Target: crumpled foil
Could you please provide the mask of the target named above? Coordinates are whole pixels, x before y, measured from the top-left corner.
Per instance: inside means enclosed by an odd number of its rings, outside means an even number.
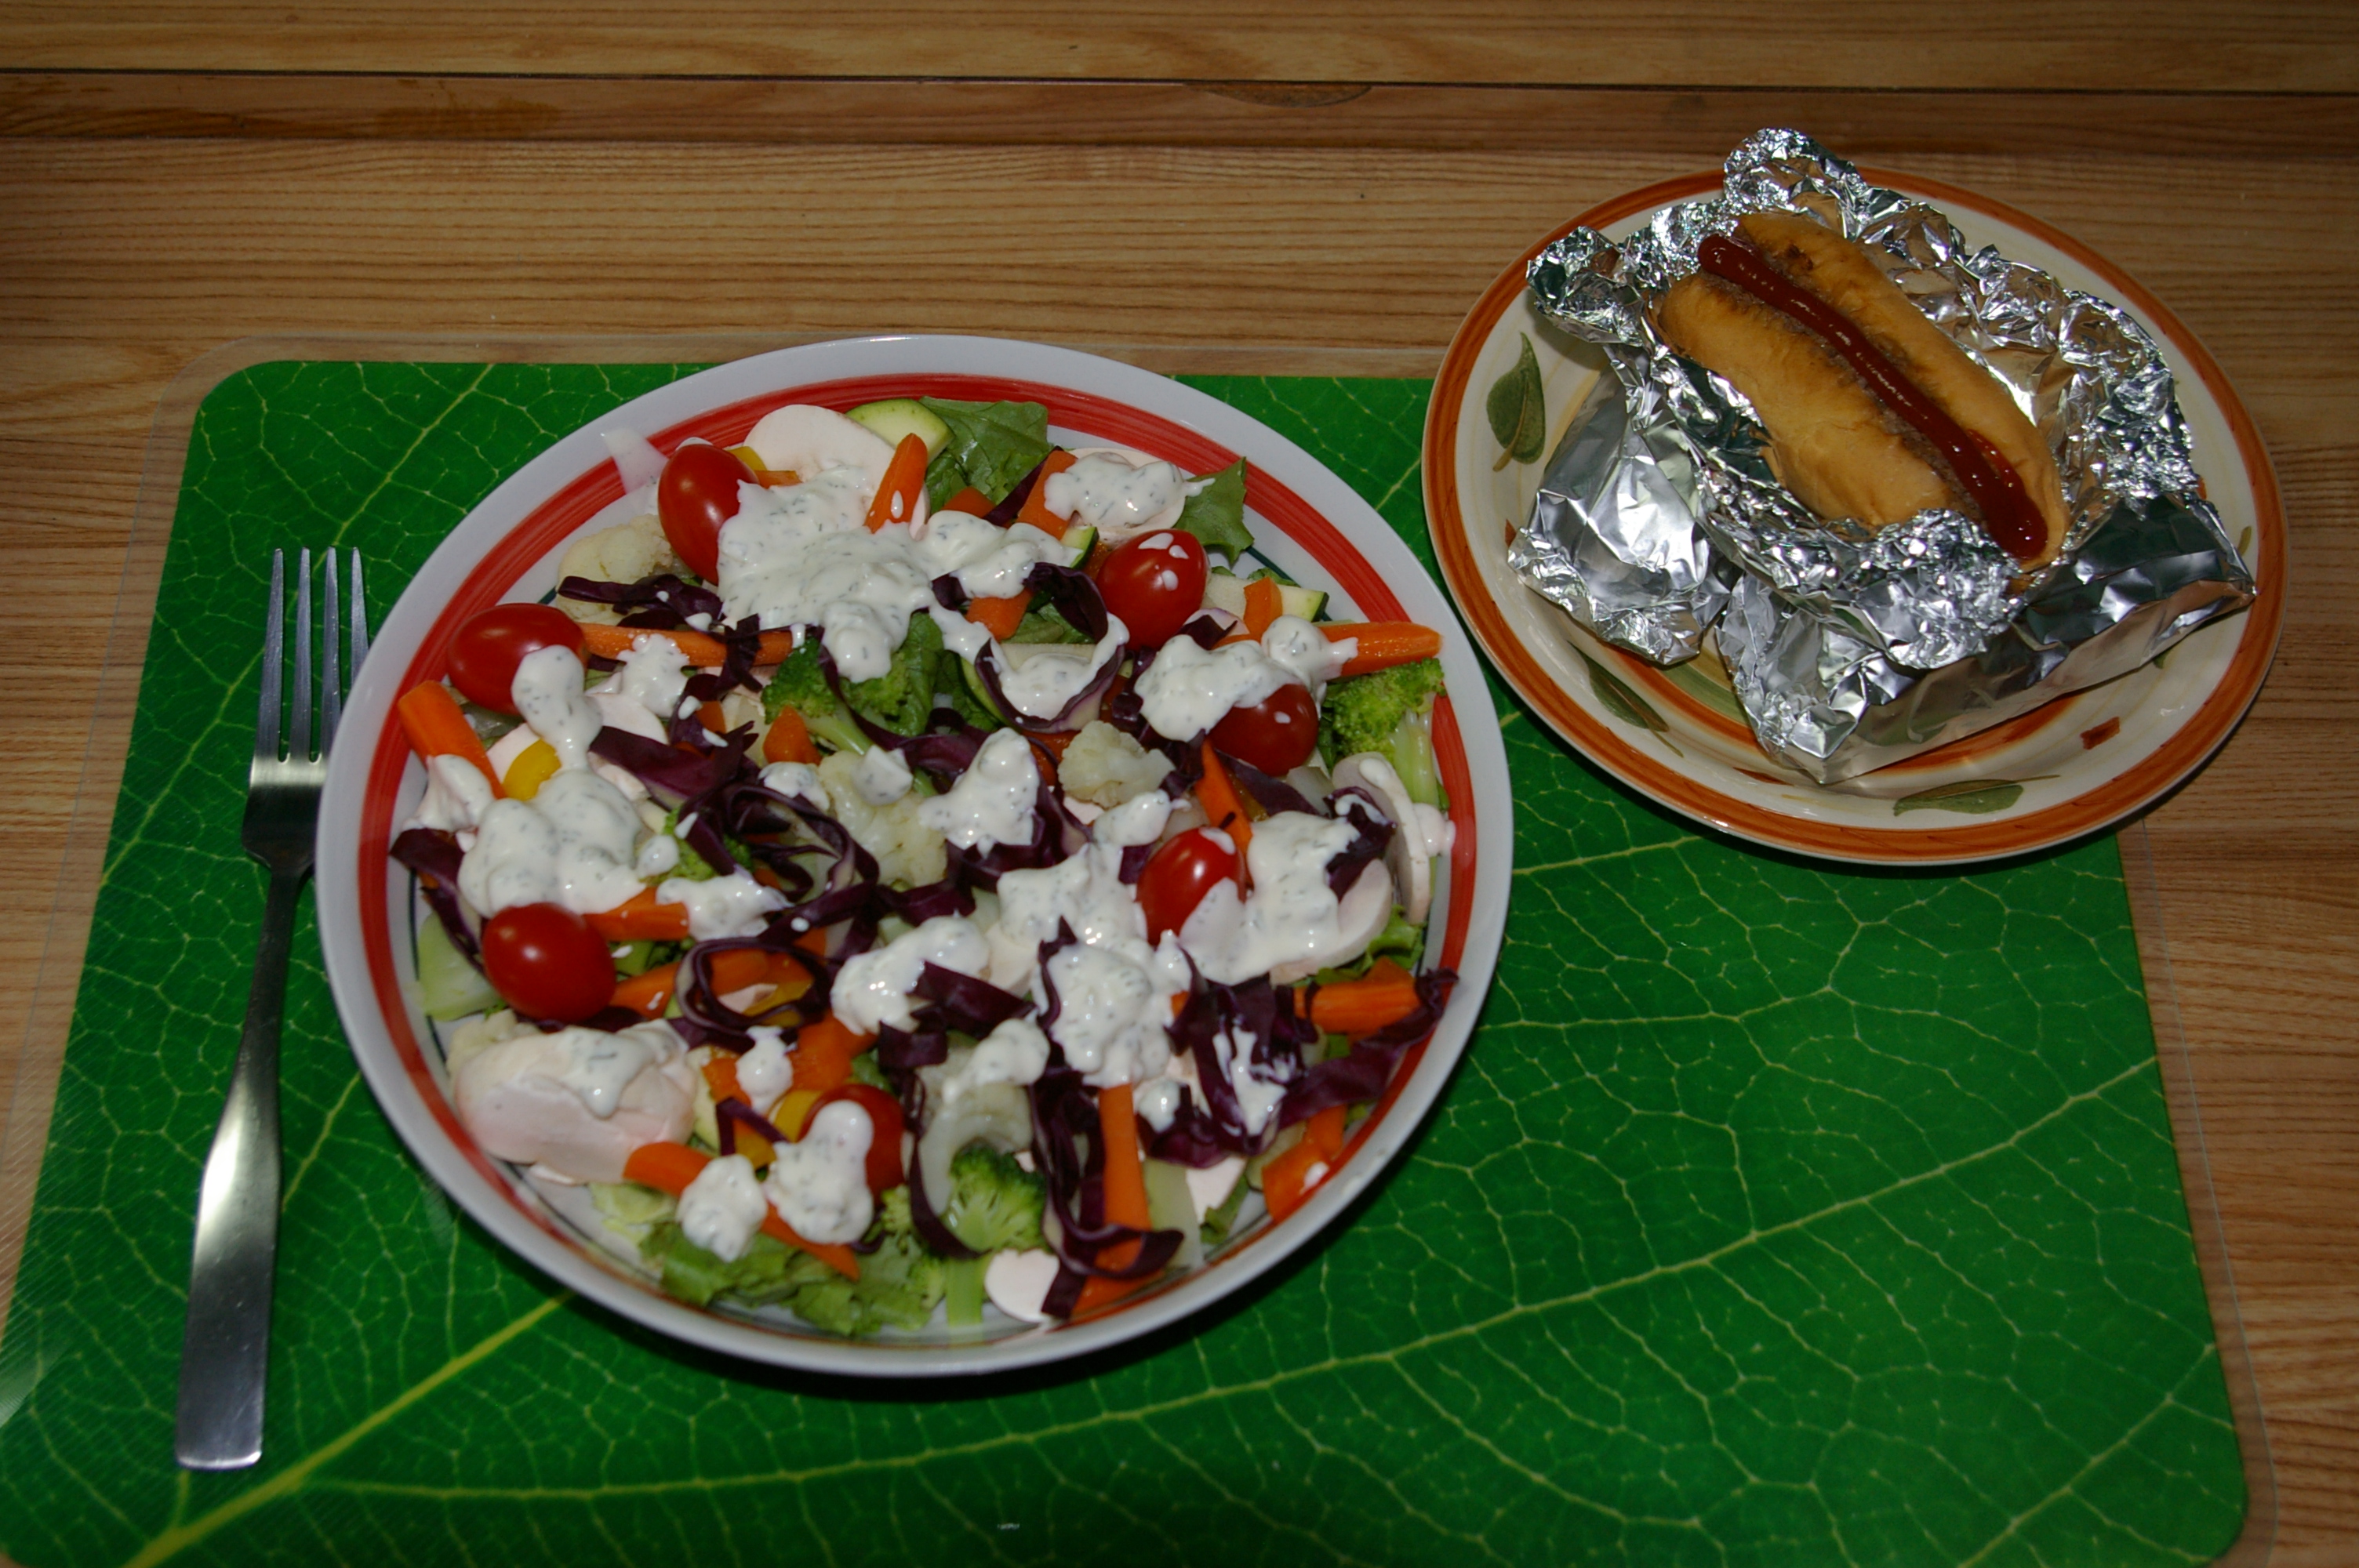
[[[1713,625],[1740,700],[1765,751],[1824,784],[1882,767],[2139,666],[2203,623],[2251,603],[2254,578],[2201,492],[2170,372],[2151,340],[2123,309],[1988,248],[1971,252],[1944,214],[1912,197],[1866,183],[1854,169],[1796,131],[1763,130],[1727,159],[1723,195],[1669,207],[1624,243],[1582,229],[1545,249],[1527,275],[1540,313],[1604,351],[1615,374],[1593,387],[1549,459],[1531,515],[1509,549],[1513,570],[1603,638],[1663,665],[1693,656]],[[1655,298],[1695,265],[1696,246],[1750,211],[1807,211],[1888,257],[1887,270],[1929,316],[2012,391],[2056,449],[2071,524],[2060,559],[2031,579],[1971,518],[1933,510],[1878,531],[1816,517],[1777,481],[1766,459],[1767,438],[1740,393],[1662,343],[1648,318]]]

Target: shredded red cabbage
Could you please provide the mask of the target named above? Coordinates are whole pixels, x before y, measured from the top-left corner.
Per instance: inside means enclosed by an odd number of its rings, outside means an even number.
[[[1075,1071],[1062,1063],[1060,1054],[1042,1078],[1030,1087],[1035,1165],[1043,1176],[1047,1197],[1045,1231],[1064,1269],[1076,1274],[1130,1280],[1148,1277],[1160,1271],[1178,1249],[1181,1238],[1177,1230],[1144,1230],[1106,1221],[1103,1211],[1104,1157],[1096,1097]],[[1121,1268],[1100,1267],[1094,1260],[1107,1248],[1131,1240],[1138,1243],[1138,1257]]]
[[[462,853],[452,832],[415,827],[397,836],[389,849],[392,858],[416,874],[420,891],[456,949],[481,971],[482,966],[479,937],[470,926],[456,888]]]
[[[945,1027],[980,1039],[1008,1019],[1031,1011],[1033,1005],[1028,999],[1014,994],[976,978],[927,961],[913,992],[934,1004],[923,1011],[927,1016]]]
[[[664,804],[674,806],[709,792],[735,776],[751,739],[750,729],[739,731],[721,749],[706,752],[690,752],[607,725],[590,746],[592,753],[633,773]]]
[[[1158,1157],[1201,1170],[1227,1154],[1252,1156],[1266,1146],[1270,1130],[1249,1131],[1214,1038],[1223,1033],[1253,1039],[1250,1059],[1259,1076],[1271,1083],[1288,1083],[1302,1075],[1302,1048],[1320,1037],[1306,1017],[1295,1014],[1291,989],[1276,988],[1264,976],[1234,987],[1200,980],[1170,1029],[1177,1045],[1193,1053],[1204,1103],[1189,1093],[1169,1128],[1152,1138],[1152,1152]]]
[[[1329,816],[1328,811],[1314,803],[1288,783],[1223,752],[1218,753],[1233,782],[1261,806],[1265,813],[1296,812],[1321,816]]]
[[[1396,831],[1395,826],[1364,793],[1353,788],[1340,793],[1332,799],[1343,820],[1354,828],[1354,838],[1327,862],[1326,879],[1331,891],[1340,900],[1351,890],[1367,866],[1383,858]]]
[[[1036,464],[986,515],[986,521],[1004,527],[1014,523],[1035,486],[1039,482],[1042,464]]]
[[[1278,1127],[1290,1126],[1329,1107],[1374,1100],[1383,1093],[1400,1057],[1408,1048],[1429,1036],[1436,1027],[1456,979],[1453,970],[1437,969],[1415,977],[1419,1005],[1408,1016],[1357,1040],[1347,1055],[1318,1063],[1289,1087],[1275,1119]]]
[[[720,1153],[724,1157],[735,1153],[738,1130],[741,1126],[745,1131],[773,1144],[788,1141],[781,1130],[753,1109],[746,1101],[733,1097],[717,1101],[715,1108]]]
[[[569,577],[559,584],[558,596],[581,601],[601,603],[630,611],[621,619],[624,626],[660,630],[690,627],[690,617],[701,614],[709,626],[719,624],[723,608],[720,595],[709,587],[687,583],[675,574],[662,574],[626,584]]]

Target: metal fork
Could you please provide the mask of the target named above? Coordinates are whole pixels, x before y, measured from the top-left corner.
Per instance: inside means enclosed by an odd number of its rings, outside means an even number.
[[[203,1171],[195,1230],[178,1405],[177,1458],[187,1468],[222,1471],[252,1465],[261,1454],[269,1320],[280,1195],[278,1049],[291,937],[299,895],[311,871],[317,807],[347,686],[367,649],[368,636],[360,554],[350,557],[349,654],[339,666],[336,552],[325,556],[318,744],[313,746],[311,552],[299,555],[288,753],[280,755],[285,639],[284,551],[273,552],[258,718],[242,835],[245,850],[269,871],[268,892],[244,1028],[228,1096]]]

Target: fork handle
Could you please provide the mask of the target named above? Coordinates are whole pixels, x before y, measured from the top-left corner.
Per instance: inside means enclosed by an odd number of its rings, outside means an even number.
[[[245,1023],[228,1096],[203,1169],[191,1266],[179,1396],[176,1454],[182,1467],[215,1470],[248,1467],[260,1458],[280,1186],[278,1052],[296,905],[309,868],[272,871]]]

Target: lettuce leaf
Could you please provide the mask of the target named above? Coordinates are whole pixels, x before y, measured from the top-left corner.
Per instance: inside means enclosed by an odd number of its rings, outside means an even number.
[[[989,496],[995,504],[1050,453],[1046,406],[1036,403],[977,402],[926,397],[919,400],[950,427],[951,438],[929,463],[927,477],[929,503],[939,506],[969,484]]]
[[[1188,499],[1175,527],[1194,535],[1207,550],[1222,552],[1233,562],[1240,560],[1254,540],[1244,522],[1245,481],[1244,459],[1235,463],[1212,475],[1196,477],[1209,480],[1202,489]]]

